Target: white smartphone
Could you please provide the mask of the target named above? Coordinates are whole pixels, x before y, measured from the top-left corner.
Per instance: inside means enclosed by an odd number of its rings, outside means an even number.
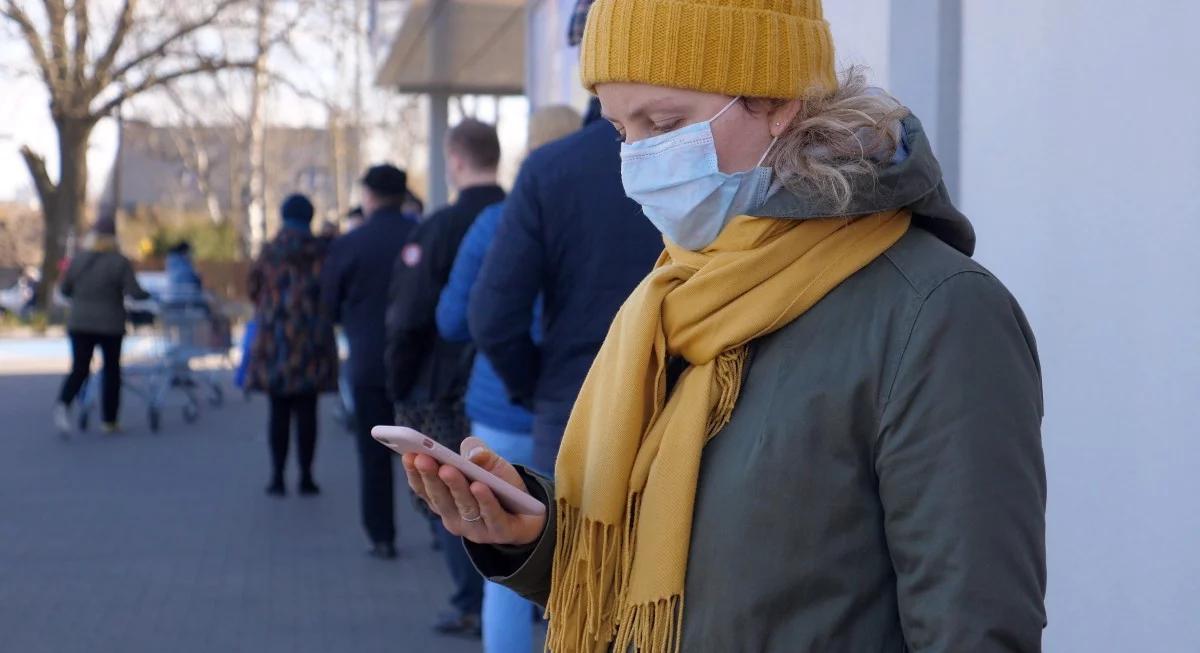
[[[432,439],[411,428],[392,426],[374,426],[371,432],[373,437],[379,442],[400,454],[415,453],[428,455],[443,464],[452,466],[462,472],[469,481],[482,483],[488,486],[496,495],[502,506],[511,513],[534,516],[545,515],[546,506],[527,492],[507,482]]]

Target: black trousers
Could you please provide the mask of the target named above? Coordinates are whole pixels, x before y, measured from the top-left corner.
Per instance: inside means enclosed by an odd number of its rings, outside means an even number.
[[[356,421],[356,436],[360,469],[360,496],[363,524],[370,540],[375,543],[394,543],[396,535],[395,523],[393,457],[391,450],[374,440],[369,432],[376,425],[393,425],[392,405],[383,387],[356,387],[353,392],[354,396]]]
[[[303,477],[310,477],[315,454],[317,423],[317,393],[294,395],[270,395],[269,436],[274,475],[279,479],[283,476],[289,447],[291,420],[295,416],[299,468]]]
[[[118,419],[121,378],[120,358],[123,335],[108,335],[71,331],[69,335],[73,356],[72,369],[63,382],[60,393],[60,401],[68,406],[72,403],[88,378],[94,350],[98,345],[103,357],[102,379],[101,416],[104,423],[115,423]]]
[[[483,579],[472,563],[460,538],[449,533],[444,527],[440,517],[421,505],[423,513],[430,519],[454,585],[450,603],[459,614],[480,615],[483,599]],[[397,404],[396,423],[413,428],[457,452],[463,440],[469,435],[470,427],[462,401],[413,404]]]

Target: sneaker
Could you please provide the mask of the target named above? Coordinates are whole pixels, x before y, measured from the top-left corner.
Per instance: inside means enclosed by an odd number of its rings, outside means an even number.
[[[271,496],[278,497],[283,497],[287,494],[285,485],[282,478],[275,478],[266,488],[266,493]]]
[[[433,628],[436,633],[443,635],[456,636],[474,639],[480,639],[482,633],[480,616],[476,614],[443,613],[438,619]]]
[[[54,424],[61,437],[69,437],[73,430],[71,422],[71,417],[69,407],[65,404],[60,402],[55,405],[53,416]]]
[[[115,422],[104,422],[102,425],[102,431],[106,434],[111,435],[120,434],[122,431],[119,423]]]

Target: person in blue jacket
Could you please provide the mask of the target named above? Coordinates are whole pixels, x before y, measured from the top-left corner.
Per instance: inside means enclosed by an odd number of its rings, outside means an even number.
[[[505,204],[494,241],[472,292],[469,305],[470,329],[479,351],[491,361],[512,399],[534,410],[535,469],[552,471],[563,432],[582,383],[621,304],[652,267],[663,248],[662,236],[644,216],[639,206],[626,197],[622,184],[617,131],[600,114],[598,103],[594,100],[582,130],[530,153]],[[530,336],[534,305],[540,295],[543,299],[544,340],[536,345]]]
[[[477,355],[474,360],[465,400],[467,415],[471,422],[472,433],[508,459],[533,466],[532,412],[512,402],[501,379],[485,356]],[[437,328],[441,337],[447,341],[465,343],[471,340],[467,315],[468,300],[502,217],[504,202],[487,207],[467,231],[456,256],[447,284],[442,290],[436,313]],[[486,653],[527,653],[533,646],[533,605],[504,586],[488,582],[484,588],[482,619],[484,649]],[[530,151],[577,130],[580,124],[580,115],[570,107],[555,105],[538,109],[531,117],[527,144]],[[531,335],[533,342],[539,341],[538,310],[536,306]]]

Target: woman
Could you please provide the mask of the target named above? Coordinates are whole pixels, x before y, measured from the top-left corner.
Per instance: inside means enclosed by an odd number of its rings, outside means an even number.
[[[530,466],[533,462],[533,416],[527,409],[512,402],[501,379],[484,355],[476,355],[466,396],[466,410],[472,424],[472,433],[486,442],[491,449],[510,462]],[[501,220],[504,204],[500,203],[483,210],[464,237],[437,308],[437,324],[440,335],[450,342],[466,342],[471,340],[467,316],[468,299]],[[509,589],[494,583],[484,585],[482,618],[484,649],[487,653],[529,652],[533,645],[533,609],[530,603]],[[540,108],[531,115],[527,150],[531,151],[578,130],[582,117],[570,107],[555,105]]]
[[[424,456],[405,458],[409,480],[467,545],[482,572],[548,607],[551,651],[1038,651],[1045,619],[1044,470],[1040,440],[1041,398],[1038,362],[1030,330],[1016,302],[993,276],[968,258],[975,240],[969,223],[950,203],[921,124],[888,95],[868,88],[859,72],[835,76],[830,33],[817,0],[597,0],[591,11],[582,48],[582,76],[624,138],[622,164],[625,189],[666,236],[665,254],[621,310],[574,408],[552,481],[513,467],[472,439],[463,445],[473,459],[550,504],[548,519],[509,515],[487,488]]]
[[[57,429],[65,437],[71,434],[70,407],[89,375],[92,357],[96,347],[100,348],[103,358],[101,406],[102,428],[108,434],[119,432],[118,418],[121,380],[120,360],[126,317],[124,301],[126,297],[138,300],[148,299],[149,295],[138,283],[132,265],[120,252],[115,234],[115,215],[106,215],[98,219],[86,241],[85,250],[73,259],[61,281],[60,292],[70,300],[67,328],[72,350],[72,368],[62,384],[54,419]]]
[[[265,247],[249,273],[249,295],[255,306],[256,331],[247,372],[247,390],[266,392],[270,398],[268,431],[273,470],[267,493],[274,496],[285,496],[284,471],[289,446],[290,422],[295,419],[300,477],[298,491],[303,495],[315,495],[321,492],[312,475],[317,431],[317,402],[319,393],[337,391],[338,357],[332,322],[321,308],[319,278],[326,254],[327,241],[311,234],[313,206],[304,195],[291,195],[281,206],[283,227],[274,240]]]

